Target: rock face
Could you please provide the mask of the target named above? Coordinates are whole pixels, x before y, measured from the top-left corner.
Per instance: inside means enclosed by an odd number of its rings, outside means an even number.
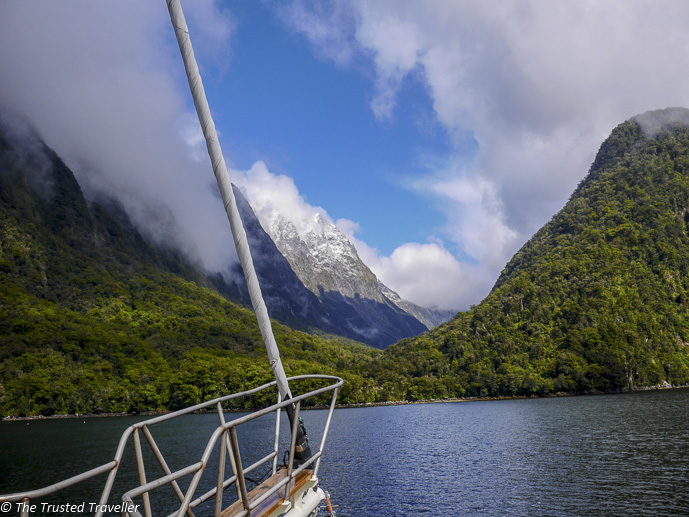
[[[427,317],[422,321],[403,307],[406,302],[379,282],[373,273],[360,259],[353,245],[334,225],[317,213],[299,229],[292,222],[274,213],[261,222],[242,193],[235,189],[237,201],[248,236],[262,290],[271,316],[292,326],[310,329],[316,328],[363,342],[382,349],[403,338],[417,335],[425,331],[443,316]],[[420,315],[425,309],[418,308]],[[447,313],[447,320],[453,314]]]
[[[337,291],[346,297],[361,297],[381,303],[393,305],[414,317],[430,329],[449,320],[456,312],[422,307],[403,299],[395,292],[380,282],[372,271],[361,260],[355,248],[343,233],[334,225],[319,214],[315,214],[299,231],[293,223],[277,214],[271,216],[260,222],[290,264],[292,269],[307,288],[318,296],[323,292]]]
[[[381,291],[376,277],[370,269],[361,261],[355,248],[339,229],[317,213],[300,235],[293,223],[283,218],[276,217],[267,222],[266,230],[303,284],[311,291],[318,295],[322,292],[336,291],[346,297],[352,298],[358,296],[386,304],[385,297]]]

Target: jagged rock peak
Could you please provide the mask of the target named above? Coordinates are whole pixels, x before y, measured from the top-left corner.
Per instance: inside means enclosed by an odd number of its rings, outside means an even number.
[[[376,276],[360,258],[356,249],[346,236],[331,222],[325,213],[316,208],[305,209],[297,204],[287,213],[283,213],[268,200],[256,201],[242,188],[243,195],[262,230],[268,235],[281,255],[286,259],[292,271],[307,290],[316,295],[323,305],[347,315],[348,324],[357,336],[370,333],[377,325],[388,334],[405,335],[418,333],[425,327],[429,329],[447,320],[455,314],[450,312],[424,308],[406,301],[379,282]],[[355,324],[353,318],[362,320]],[[393,332],[390,325],[397,329]],[[362,325],[368,329],[364,332]]]
[[[384,297],[379,288],[376,276],[361,260],[355,248],[343,233],[320,213],[315,213],[298,224],[282,216],[275,210],[263,210],[252,203],[252,207],[265,231],[270,235],[281,253],[285,256],[296,274],[306,287],[317,295],[321,292],[338,291],[344,296],[353,298],[358,296],[384,303]]]

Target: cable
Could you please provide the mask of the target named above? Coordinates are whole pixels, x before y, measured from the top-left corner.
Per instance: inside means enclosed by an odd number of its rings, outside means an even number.
[[[268,476],[272,471],[272,467],[271,467],[257,480],[254,479],[247,476],[244,476],[245,480],[247,480],[253,483],[257,486],[261,484]]]

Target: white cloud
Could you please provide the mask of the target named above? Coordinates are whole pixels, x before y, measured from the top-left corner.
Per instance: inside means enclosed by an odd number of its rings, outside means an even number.
[[[356,237],[360,224],[346,219],[338,219],[335,224],[354,245],[361,259],[385,285],[397,292],[402,298],[422,306],[451,310],[468,307],[475,302],[477,293],[485,296],[495,279],[487,276],[486,270],[471,264],[461,263],[439,242],[417,243],[406,243],[398,247],[388,256],[381,255],[379,251]]]
[[[416,24],[396,17],[395,10],[381,11],[374,8],[370,9],[366,3],[362,9],[361,23],[356,34],[357,41],[365,48],[376,49],[374,59],[378,74],[376,80],[376,94],[371,103],[371,107],[377,119],[386,119],[391,117],[395,104],[395,100],[404,77],[417,63],[421,43]]]
[[[457,156],[449,156],[441,168],[430,163],[428,176],[408,182],[420,192],[433,197],[437,208],[447,215],[443,237],[474,260],[481,277],[495,279],[509,256],[562,206],[585,174],[601,142],[616,125],[634,115],[651,109],[689,105],[689,45],[685,37],[689,30],[689,3],[679,0],[648,1],[638,0],[506,0],[499,3],[476,1],[438,1],[430,3],[407,0],[357,1],[350,3],[351,13],[346,19],[356,26],[346,30],[354,36],[344,40],[351,56],[363,56],[373,69],[375,93],[370,107],[379,119],[394,116],[401,84],[411,75],[425,81],[437,116],[457,145]],[[478,154],[467,167],[448,167],[446,163],[458,163],[468,133],[478,142]],[[405,260],[415,255],[420,262],[429,256],[408,253],[416,244],[406,249]],[[474,303],[486,288],[476,287]],[[404,291],[391,280],[390,287]]]
[[[198,134],[187,130],[195,120],[184,83],[184,75],[164,3],[139,1],[105,2],[66,0],[58,4],[32,1],[0,3],[0,44],[4,50],[0,55],[0,94],[2,102],[27,115],[47,142],[71,166],[87,193],[105,192],[119,199],[136,224],[155,238],[175,245],[200,259],[210,270],[222,270],[235,258],[235,253],[223,207],[216,194],[207,157],[200,161]],[[187,8],[190,26],[195,22],[200,42],[226,43],[231,34],[231,24],[218,14],[211,1],[202,1]]]
[[[493,269],[502,267],[509,258],[508,254],[514,247],[516,232],[507,225],[502,210],[502,204],[497,195],[495,184],[481,176],[468,175],[451,170],[417,182],[417,189],[428,191],[442,201],[442,209],[446,215],[447,221],[444,233],[451,241],[459,244],[463,255],[472,262],[476,262]]]
[[[313,221],[316,215],[321,215],[326,221],[332,221],[323,208],[310,205],[300,193],[292,178],[285,175],[270,172],[264,162],[258,161],[247,171],[231,171],[231,180],[244,192],[261,223],[271,226],[271,222],[280,217],[284,217],[292,223],[303,238],[309,230],[314,231]]]
[[[353,43],[353,27],[357,24],[356,20],[351,18],[355,13],[350,10],[348,4],[342,0],[334,0],[328,3],[310,2],[303,0],[296,0],[291,4],[277,4],[278,13],[296,30],[304,34],[316,50],[320,58],[331,60],[341,66],[349,65],[352,61],[355,50]]]
[[[356,240],[360,254],[389,286],[418,303],[423,298],[437,304],[478,302],[515,249],[560,208],[588,168],[601,141],[618,122],[650,109],[689,104],[689,43],[689,3],[683,1],[603,0],[506,0],[499,2],[437,0],[431,3],[408,0],[309,2],[305,0],[276,7],[295,29],[305,34],[320,57],[370,73],[372,88],[371,108],[379,119],[395,119],[400,89],[410,76],[425,83],[437,117],[456,144],[458,156],[469,134],[478,142],[478,153],[470,165],[453,154],[430,164],[426,176],[409,180],[408,185],[430,198],[446,218],[445,226],[431,230],[425,243],[402,244],[387,258]],[[210,174],[196,124],[164,5],[156,2],[65,0],[59,3],[26,0],[0,3],[0,101],[28,115],[47,141],[74,168],[87,188],[117,194],[133,218],[151,233],[198,254],[207,267],[220,270],[234,254],[228,226]],[[215,2],[208,0],[184,4],[197,50],[212,73],[228,59],[235,20]],[[269,192],[260,206],[301,217],[328,214],[304,200],[291,178],[272,174],[259,162],[245,176],[245,188]],[[427,272],[431,258],[437,260],[438,278],[451,279],[460,295],[429,279],[425,295],[405,276],[414,260]],[[352,223],[338,222],[353,239],[357,229]]]
[[[474,297],[477,291],[487,294],[490,284],[481,276],[486,274],[475,266],[459,262],[448,250],[436,243],[407,243],[394,250],[390,257],[382,257],[376,266],[380,271],[380,279],[387,285],[392,286],[404,298],[420,305],[428,307],[436,306],[442,309],[450,309],[465,308],[475,301]]]

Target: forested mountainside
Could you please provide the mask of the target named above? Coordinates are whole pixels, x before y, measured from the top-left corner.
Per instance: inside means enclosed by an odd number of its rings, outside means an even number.
[[[604,142],[590,170],[563,209],[529,240],[507,265],[489,295],[478,305],[419,337],[401,340],[383,352],[340,338],[318,337],[273,324],[287,374],[332,373],[345,379],[339,402],[373,402],[471,396],[504,396],[629,389],[666,383],[673,385],[689,384],[689,125],[689,110],[648,113],[623,123]],[[172,409],[264,383],[272,376],[252,312],[221,297],[204,274],[172,250],[162,250],[146,242],[112,201],[88,204],[71,172],[54,152],[34,142],[33,148],[18,147],[7,135],[0,140],[0,416]]]
[[[675,109],[647,113],[619,125],[602,145],[589,172],[572,195],[566,206],[529,240],[508,263],[488,297],[469,311],[458,315],[449,322],[417,338],[404,340],[387,349],[383,361],[389,363],[390,382],[395,384],[395,375],[414,377],[415,395],[422,398],[454,396],[546,394],[561,391],[616,390],[667,383],[677,385],[689,383],[689,124],[689,110]]]
[[[145,241],[114,202],[88,203],[68,166],[36,137],[19,139],[0,130],[0,416],[36,414],[106,412],[173,409],[262,384],[273,378],[253,313],[217,294],[203,272],[171,249],[161,250]],[[348,379],[340,400],[354,402],[372,381],[357,373],[380,352],[343,339],[321,337],[294,331],[275,322],[275,331],[287,374],[334,373]]]

